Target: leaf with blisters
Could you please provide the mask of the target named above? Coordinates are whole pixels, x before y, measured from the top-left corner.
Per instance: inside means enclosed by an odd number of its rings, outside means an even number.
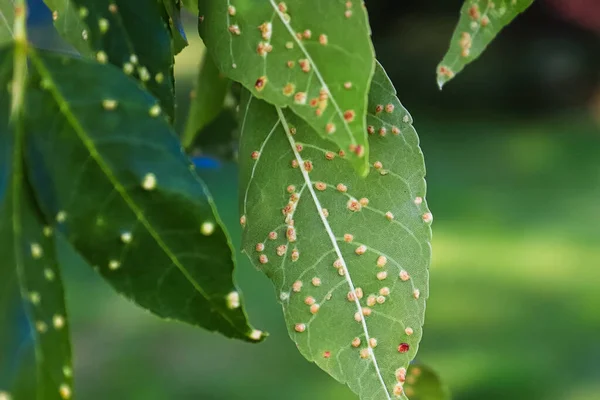
[[[282,303],[289,332],[302,354],[340,381],[345,383],[363,399],[406,398],[402,391],[403,376],[416,353],[421,336],[428,288],[428,269],[430,262],[431,215],[424,199],[426,189],[424,161],[412,120],[395,95],[395,91],[383,69],[378,65],[371,88],[368,109],[372,169],[365,179],[350,168],[335,146],[319,137],[304,121],[289,111],[279,109],[248,95],[240,108],[242,129],[240,159],[240,196],[241,222],[244,230],[243,249],[255,265],[273,280],[277,296]]]
[[[171,43],[172,39],[167,22],[168,16],[163,4],[155,0],[134,1],[126,0],[45,0],[53,15],[54,24],[60,34],[84,55],[90,56],[101,63],[111,63],[122,69],[125,73],[134,77],[155,96],[160,100],[162,107],[170,118],[174,118],[174,82],[173,71],[174,57]]]
[[[51,229],[44,226],[44,220],[35,203],[23,171],[22,144],[23,140],[22,121],[16,118],[9,120],[10,96],[0,96],[0,252],[3,258],[3,265],[0,271],[0,303],[11,309],[2,309],[0,320],[3,332],[0,336],[0,356],[15,353],[14,373],[21,369],[18,360],[25,352],[30,336],[35,343],[37,366],[35,376],[28,376],[29,384],[34,385],[38,399],[64,399],[72,397],[72,366],[70,341],[61,275],[57,263]],[[4,90],[12,79],[13,49],[9,47],[0,50],[0,86]],[[6,328],[24,324],[28,327],[17,330],[15,340],[24,346],[4,348]],[[0,387],[0,399],[10,398],[9,394],[21,395],[18,389],[20,376],[16,376],[8,383],[9,387]],[[26,322],[16,319],[4,320],[14,315],[17,308],[16,302],[8,301],[11,297],[23,299]],[[33,332],[28,331],[33,327]]]
[[[406,395],[412,400],[448,400],[451,398],[449,389],[442,381],[436,372],[427,366],[417,363],[410,365],[406,376],[405,387]]]
[[[369,157],[365,123],[367,96],[374,69],[374,56],[366,10],[361,0],[290,0],[277,3],[273,0],[252,1],[248,0],[199,0],[200,13],[199,31],[220,70],[232,79],[240,82],[257,97],[277,106],[290,108],[308,122],[321,135],[349,153],[347,157],[362,175],[367,174]]]
[[[450,47],[437,69],[437,81],[440,89],[467,65],[478,58],[499,32],[515,18],[532,4],[534,0],[466,0],[461,10],[459,22],[454,32],[450,43]]]
[[[178,139],[163,116],[156,100],[113,67],[78,59],[63,58],[44,53],[32,53],[26,124],[28,170],[42,208],[84,258],[122,294],[158,316],[183,321],[236,338],[257,342],[265,336],[250,327],[232,276],[234,265],[229,238],[216,212],[212,199],[182,150]]]

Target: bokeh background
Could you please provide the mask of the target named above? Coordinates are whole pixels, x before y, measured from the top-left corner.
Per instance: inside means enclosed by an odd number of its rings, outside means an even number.
[[[399,97],[413,115],[428,165],[428,200],[435,217],[430,292],[424,338],[417,359],[432,366],[442,376],[456,400],[600,400],[600,127],[600,0],[537,0],[533,7],[504,31],[483,56],[441,91],[436,87],[435,68],[447,47],[461,6],[461,0],[367,0],[377,55],[398,88]],[[62,248],[74,344],[77,396],[83,400],[120,399],[135,400],[192,399],[337,400],[354,399],[353,394],[301,357],[289,338],[270,282],[240,255],[237,276],[254,324],[272,335],[260,346],[241,343],[177,323],[160,321],[117,295],[74,254]],[[202,170],[236,243],[241,239],[237,219],[237,176],[235,163],[221,162]],[[176,57],[179,127],[183,126],[193,82],[203,49],[197,36],[194,16],[185,16],[191,46]],[[31,1],[31,37],[41,48],[65,48],[52,32],[51,19],[41,1]]]

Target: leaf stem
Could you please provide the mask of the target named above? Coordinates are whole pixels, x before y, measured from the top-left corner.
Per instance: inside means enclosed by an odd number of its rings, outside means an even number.
[[[26,25],[27,9],[26,0],[16,0],[14,8],[14,23],[13,28],[15,46],[14,69],[12,86],[11,109],[11,120],[23,111],[24,96],[27,74],[27,34]]]

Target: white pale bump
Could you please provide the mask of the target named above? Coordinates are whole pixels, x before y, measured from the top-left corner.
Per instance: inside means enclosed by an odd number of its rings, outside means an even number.
[[[43,255],[43,249],[40,244],[36,243],[31,243],[30,248],[32,257],[35,259],[40,259]]]
[[[65,324],[65,320],[63,316],[59,315],[54,315],[53,318],[53,324],[54,328],[58,330],[63,328]]]
[[[259,340],[262,336],[263,332],[255,329],[251,332],[249,337],[254,340]]]
[[[128,231],[124,232],[120,235],[120,238],[122,242],[127,244],[131,242],[132,240],[132,233]]]
[[[115,110],[117,107],[118,103],[116,100],[110,99],[106,99],[102,101],[102,106],[105,110],[110,111]]]
[[[66,365],[62,368],[63,375],[68,378],[72,377],[73,373],[72,369],[70,366]]]
[[[41,299],[41,297],[39,293],[37,292],[30,292],[29,297],[30,300],[33,305],[37,305],[40,303]]]
[[[71,398],[72,394],[71,387],[70,389],[69,385],[62,383],[59,388],[59,393],[61,397],[62,398],[66,400]]]
[[[4,391],[0,391],[0,400],[12,400],[12,399],[11,395],[7,392]]]
[[[106,33],[108,30],[110,26],[110,24],[108,20],[104,18],[100,18],[98,22],[99,29],[102,34]]]
[[[156,176],[152,173],[147,173],[144,177],[142,181],[142,187],[146,190],[150,191],[155,189],[156,187],[157,181]]]
[[[66,221],[67,217],[67,213],[66,212],[61,210],[61,211],[58,212],[55,218],[58,223],[62,223]]]
[[[53,281],[55,277],[55,273],[50,268],[46,268],[44,271],[44,275],[47,281]]]
[[[157,104],[155,105],[153,105],[149,110],[149,115],[152,117],[158,117],[161,113],[161,109],[159,105]]]
[[[209,236],[213,234],[215,230],[216,225],[212,222],[208,221],[203,223],[202,224],[200,229],[202,234],[206,236]]]
[[[119,261],[117,260],[111,260],[108,265],[110,270],[117,270],[120,266],[121,265]]]
[[[53,233],[53,231],[52,227],[48,226],[44,226],[43,231],[44,236],[47,237],[51,237]]]
[[[237,291],[233,291],[228,294],[226,298],[227,306],[230,309],[235,309],[240,307],[240,297],[238,292]]]
[[[47,327],[48,328],[46,323],[42,321],[37,321],[35,326],[38,333],[44,333],[47,331]]]
[[[96,54],[96,59],[99,63],[103,64],[107,63],[108,59],[108,58],[107,54],[103,51],[98,51]]]

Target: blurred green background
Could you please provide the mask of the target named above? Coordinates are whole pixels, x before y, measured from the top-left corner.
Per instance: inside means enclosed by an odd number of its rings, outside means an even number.
[[[424,338],[417,359],[434,367],[450,387],[455,399],[600,400],[600,143],[600,31],[586,21],[595,14],[600,27],[600,2],[575,0],[540,1],[502,34],[483,56],[440,92],[435,84],[435,68],[448,44],[462,2],[446,0],[416,1],[368,1],[377,55],[396,84],[400,98],[414,116],[428,167],[428,200],[435,217],[430,296]],[[77,396],[86,400],[125,399],[136,400],[189,399],[342,400],[356,397],[300,356],[289,339],[271,284],[240,255],[237,275],[254,325],[271,333],[267,341],[259,345],[240,343],[177,323],[160,321],[117,295],[74,254],[62,251],[74,343]],[[239,240],[236,164],[222,163],[220,167],[202,171],[237,244]],[[186,16],[190,46],[177,57],[179,124],[183,123],[192,84],[202,51],[192,16]],[[49,32],[48,19],[41,5],[33,6],[31,35],[41,47],[61,47]]]

